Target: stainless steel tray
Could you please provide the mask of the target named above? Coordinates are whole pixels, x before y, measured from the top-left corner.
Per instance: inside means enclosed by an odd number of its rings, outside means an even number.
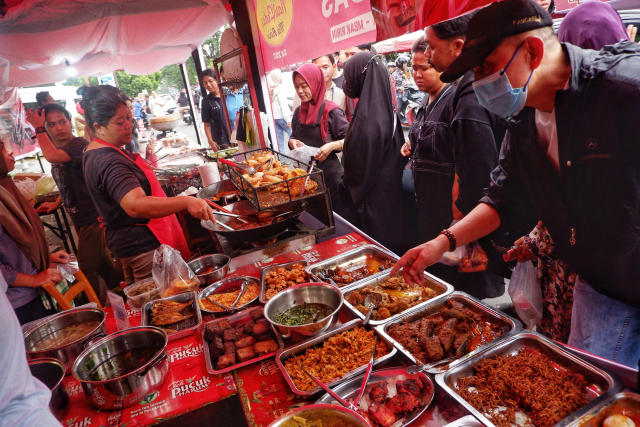
[[[434,397],[435,389],[435,385],[431,379],[427,374],[420,372],[414,375],[410,375],[406,373],[406,368],[402,367],[394,367],[372,371],[364,394],[359,407],[366,412],[369,404],[369,393],[373,385],[379,381],[388,380],[389,397],[395,396],[395,384],[397,380],[414,379],[419,379],[423,385],[420,398],[425,405],[424,408],[413,411],[403,416],[398,415],[398,420],[402,419],[402,423],[394,423],[393,425],[397,427],[408,425],[422,415],[432,402]],[[355,399],[358,394],[364,378],[364,374],[346,381],[332,390],[344,399]],[[315,404],[339,404],[333,397],[326,393]]]
[[[369,244],[308,266],[305,270],[314,277],[315,281],[325,282],[316,275],[320,270],[338,267],[342,268],[346,268],[351,264],[355,264],[355,268],[361,268],[364,264],[367,255],[374,255],[385,260],[391,260],[396,262],[400,259],[396,255],[376,245]],[[385,270],[341,287],[339,286],[343,291],[352,287],[364,281],[380,275],[388,270]]]
[[[493,341],[484,345],[461,357],[449,363],[447,368],[443,370],[435,368],[426,371],[432,374],[437,374],[443,372],[483,351],[488,348],[514,335],[522,330],[522,324],[517,320],[510,317],[498,310],[463,292],[456,291],[451,294],[432,302],[429,302],[421,308],[413,309],[408,310],[404,315],[392,321],[386,323],[378,327],[381,333],[387,338],[392,341],[401,354],[414,364],[420,364],[413,355],[387,333],[392,324],[406,322],[410,323],[429,315],[431,315],[443,309],[446,305],[447,301],[452,300],[460,303],[473,311],[481,313],[490,323],[498,325],[508,325],[510,328],[509,332]]]
[[[340,333],[351,330],[358,326],[362,326],[362,320],[357,319],[341,325],[334,329],[298,344],[279,353],[276,358],[276,363],[293,392],[304,397],[311,397],[316,396],[323,392],[322,388],[318,387],[308,391],[298,390],[284,366],[284,361],[293,355],[297,355],[303,353],[308,348],[320,345],[329,338]],[[395,355],[396,350],[392,343],[384,337],[374,328],[369,325],[365,326],[366,331],[373,330],[377,335],[379,340],[381,340],[386,344],[390,351],[387,355],[375,360],[374,366],[378,366],[384,364]],[[342,378],[338,378],[326,384],[329,388],[342,383],[348,379],[363,373],[367,369],[365,364],[349,372]]]
[[[259,282],[257,278],[250,276],[236,276],[234,277],[228,277],[212,284],[207,287],[198,293],[198,306],[199,304],[199,300],[207,297],[212,294],[231,289],[238,288],[238,282],[242,283],[244,281],[250,281],[258,284]],[[242,310],[255,301],[259,297],[257,296],[242,306],[237,306],[234,310],[216,311],[210,311],[200,307],[201,310],[207,313],[216,314],[237,312]]]
[[[470,415],[468,415],[450,423],[445,425],[444,427],[481,427],[484,425],[477,420],[477,419]]]
[[[376,326],[402,318],[411,311],[425,306],[439,300],[444,297],[452,293],[454,290],[453,286],[443,281],[428,273],[424,272],[424,276],[427,283],[427,287],[436,291],[437,296],[429,300],[420,303],[402,312],[383,320],[370,320],[369,324]],[[363,320],[365,315],[356,309],[347,300],[348,295],[355,290],[362,288],[366,286],[377,282],[381,283],[386,281],[389,276],[389,271],[363,281],[357,285],[349,287],[344,293],[345,298],[344,305],[356,316]]]
[[[589,403],[563,420],[556,424],[556,427],[568,425],[600,404],[613,396],[623,387],[619,379],[575,356],[559,345],[538,333],[528,331],[519,333],[459,364],[448,371],[436,376],[437,383],[479,420],[486,426],[494,427],[494,424],[485,417],[456,392],[458,378],[474,376],[474,365],[482,360],[498,356],[514,355],[523,349],[530,349],[535,350],[549,357],[556,363],[583,375],[589,384],[588,389],[592,392],[586,392]]]
[[[202,323],[202,317],[196,292],[189,292],[148,302],[143,307],[141,315],[141,326],[156,326],[152,324],[152,319],[151,315],[153,304],[159,301],[172,301],[180,303],[185,303],[192,300],[192,308],[194,311],[194,315],[191,319],[184,320],[172,325],[166,325],[169,329],[173,329],[177,328],[178,332],[168,335],[168,341],[170,342],[195,334],[197,329]],[[164,329],[164,328],[158,325],[157,327]]]
[[[265,278],[269,273],[278,269],[279,268],[284,268],[288,270],[295,264],[301,264],[308,267],[308,261],[304,260],[297,260],[285,263],[271,265],[263,268],[261,273],[259,301],[265,305],[268,301],[266,298],[266,291]],[[309,282],[316,281],[310,278]]]
[[[604,403],[578,419],[574,422],[570,424],[573,427],[601,427],[605,418],[609,416],[613,406],[620,406],[624,407],[626,411],[632,411],[640,415],[640,395],[629,392],[620,392]]]
[[[225,373],[271,357],[277,354],[277,352],[273,352],[244,362],[241,362],[227,368],[220,370],[215,370],[211,362],[211,358],[209,348],[209,342],[204,339],[205,324],[216,323],[222,320],[227,320],[231,326],[236,327],[242,324],[246,323],[252,319],[251,314],[254,311],[263,307],[255,307],[220,319],[217,319],[212,321],[206,322],[201,329],[201,336],[203,344],[206,366],[208,372],[213,375]],[[284,342],[271,323],[270,324],[279,347],[278,351],[284,350]]]

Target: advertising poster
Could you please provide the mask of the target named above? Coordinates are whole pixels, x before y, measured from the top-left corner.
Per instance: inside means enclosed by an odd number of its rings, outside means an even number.
[[[32,139],[35,134],[35,130],[27,121],[24,106],[19,96],[17,88],[10,88],[5,93],[4,100],[0,107],[0,137],[5,144],[13,153],[14,157],[18,158],[27,154],[33,153],[39,149],[36,139]]]

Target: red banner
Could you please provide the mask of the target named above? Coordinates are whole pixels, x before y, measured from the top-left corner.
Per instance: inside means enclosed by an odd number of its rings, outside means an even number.
[[[254,0],[257,23],[260,35],[261,49],[266,72],[357,45],[374,42],[376,38],[376,26],[371,9],[370,0],[327,0],[305,1],[281,0]]]
[[[31,125],[27,122],[25,108],[19,96],[17,88],[13,88],[6,91],[4,95],[4,102],[0,103],[0,137],[5,144],[6,148],[13,152],[14,158],[28,153],[33,153],[39,149],[36,139],[31,139],[35,135],[35,131]]]

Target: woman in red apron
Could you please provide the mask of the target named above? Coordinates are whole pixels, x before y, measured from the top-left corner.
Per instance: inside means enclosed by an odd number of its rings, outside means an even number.
[[[203,200],[190,197],[167,198],[150,166],[139,155],[126,152],[122,148],[131,141],[132,125],[131,114],[118,90],[109,86],[82,87],[82,105],[87,125],[94,130],[95,138],[86,149],[83,160],[83,169],[89,191],[103,222],[107,245],[115,257],[122,262],[126,283],[129,284],[151,276],[153,253],[159,245],[166,244],[180,251],[185,260],[191,256],[175,213],[185,210],[198,219],[214,220],[211,210]]]

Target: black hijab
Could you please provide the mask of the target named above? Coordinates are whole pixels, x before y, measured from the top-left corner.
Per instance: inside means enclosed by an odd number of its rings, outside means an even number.
[[[396,159],[384,158],[389,155],[401,157],[400,151],[404,138],[400,122],[393,106],[389,73],[386,67],[378,57],[369,52],[360,52],[352,57],[345,63],[343,91],[349,98],[359,98],[354,115],[349,127],[344,144],[344,174],[343,183],[348,188],[355,206],[360,206],[375,186],[381,170],[381,162],[395,162]],[[398,177],[386,177],[389,179],[402,178]],[[402,174],[402,164],[398,173]]]

